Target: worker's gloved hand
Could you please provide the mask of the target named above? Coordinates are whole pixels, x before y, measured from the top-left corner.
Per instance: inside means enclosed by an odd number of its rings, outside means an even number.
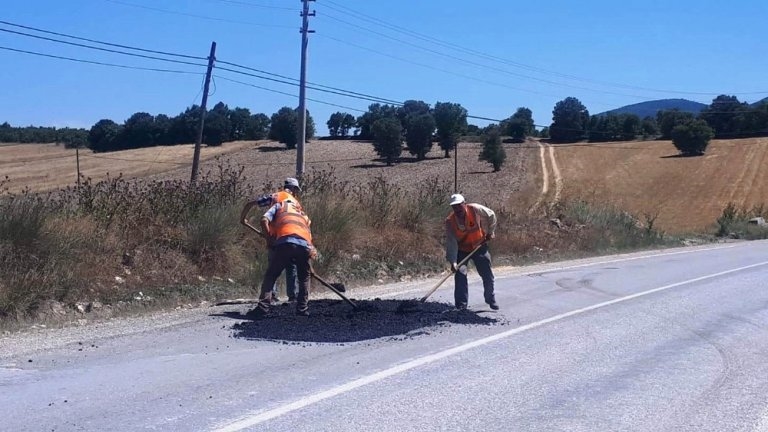
[[[317,260],[318,256],[318,252],[316,248],[314,247],[310,247],[309,250],[309,256],[311,260]]]
[[[455,273],[459,270],[458,269],[457,263],[451,263],[451,270],[454,274]]]
[[[486,242],[491,240],[495,238],[495,234],[493,233],[487,233],[485,237],[485,240]]]

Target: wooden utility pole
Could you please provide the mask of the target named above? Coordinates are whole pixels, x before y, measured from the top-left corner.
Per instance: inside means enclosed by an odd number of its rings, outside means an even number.
[[[454,194],[458,193],[458,141],[460,140],[457,140],[454,146]]]
[[[80,172],[79,153],[79,143],[76,147],[76,159],[77,179],[77,185],[78,189],[80,188],[81,184],[80,176],[81,178]]]
[[[304,158],[306,138],[306,126],[307,122],[306,107],[306,66],[308,42],[309,38],[307,34],[314,33],[314,30],[309,30],[309,17],[316,15],[315,11],[309,12],[309,2],[314,0],[301,0],[303,4],[303,8],[301,13],[302,19],[302,27],[300,31],[302,35],[301,58],[300,85],[298,123],[298,130],[297,155],[296,174],[298,178],[301,178],[304,172],[305,166]]]
[[[191,182],[195,182],[198,174],[200,154],[201,145],[203,136],[204,125],[206,113],[207,102],[212,71],[215,59],[216,42],[212,42],[208,62],[201,105],[201,111],[200,120],[197,139],[195,144],[191,177]]]

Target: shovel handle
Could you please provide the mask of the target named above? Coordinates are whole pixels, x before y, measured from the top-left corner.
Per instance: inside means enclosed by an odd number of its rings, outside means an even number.
[[[346,302],[352,306],[353,308],[358,309],[358,306],[351,300],[327,282],[314,273],[314,271],[310,268],[310,273],[312,277],[313,277],[323,285],[332,291],[336,294]]]
[[[425,296],[420,299],[421,302],[425,302],[428,298],[430,296],[455,272],[450,272],[443,277]],[[457,264],[457,268],[459,268],[467,263],[470,258],[483,246],[487,243],[485,241],[479,245],[472,251],[462,260]]]

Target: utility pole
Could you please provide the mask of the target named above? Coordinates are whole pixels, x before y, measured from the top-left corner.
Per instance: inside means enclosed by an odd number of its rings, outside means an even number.
[[[303,8],[301,13],[302,19],[302,27],[300,31],[302,35],[301,58],[300,85],[299,103],[298,124],[298,132],[297,155],[296,174],[298,178],[302,177],[305,167],[304,158],[306,138],[306,126],[307,122],[306,107],[306,66],[308,42],[309,40],[308,33],[314,33],[314,30],[309,30],[309,17],[317,15],[315,11],[309,12],[309,2],[314,0],[301,0],[303,4]]]
[[[200,154],[200,150],[203,136],[204,124],[206,113],[207,102],[212,71],[215,59],[216,42],[214,41],[211,45],[210,54],[208,58],[208,62],[201,105],[201,113],[197,139],[195,144],[191,177],[191,182],[195,182],[197,177],[199,165]]]
[[[81,184],[80,176],[81,177],[80,173],[79,152],[79,143],[76,147],[76,159],[77,179],[77,187],[79,191]]]
[[[457,140],[454,146],[454,194],[458,193],[458,140]]]

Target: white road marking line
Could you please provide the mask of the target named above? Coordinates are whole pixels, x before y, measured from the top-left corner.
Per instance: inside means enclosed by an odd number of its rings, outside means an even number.
[[[665,252],[647,255],[633,256],[624,257],[608,260],[578,264],[568,266],[556,267],[549,269],[528,270],[521,272],[503,276],[497,278],[497,280],[510,277],[525,276],[533,274],[543,274],[558,271],[568,270],[585,267],[602,265],[635,260],[676,255],[716,250],[734,248],[743,245],[747,243],[740,243],[724,246],[719,246],[670,252]],[[372,294],[369,297],[387,298],[424,291],[424,288],[412,288],[410,289],[378,295]],[[547,266],[556,266],[558,263],[548,263]]]
[[[233,432],[252,427],[267,421],[293,412],[322,401],[399,374],[461,353],[511,336],[577,315],[677,287],[757,267],[767,265],[768,261],[764,261],[759,263],[711,274],[671,284],[578,309],[528,324],[435,353],[414,359],[398,365],[303,398],[268,410],[250,414],[223,426],[212,430],[216,432]]]

